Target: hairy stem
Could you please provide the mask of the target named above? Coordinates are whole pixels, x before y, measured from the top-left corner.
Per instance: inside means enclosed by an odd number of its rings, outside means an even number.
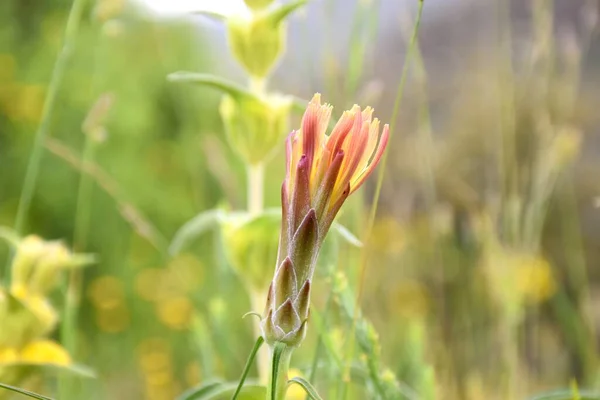
[[[285,400],[285,397],[287,386],[289,365],[292,353],[292,349],[278,342],[275,346],[271,346],[271,362],[269,372],[269,378],[267,386],[267,393],[266,400]],[[278,346],[283,346],[282,348],[278,348]]]

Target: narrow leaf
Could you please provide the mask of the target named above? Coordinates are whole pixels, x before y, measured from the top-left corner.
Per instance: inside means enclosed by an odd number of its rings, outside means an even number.
[[[529,398],[529,400],[572,400],[576,398],[580,400],[600,400],[600,393],[591,391],[581,390],[577,393],[577,398],[573,390],[574,389],[564,389],[560,390],[557,390],[540,394]]]
[[[176,233],[169,247],[169,252],[171,255],[175,255],[182,251],[185,246],[195,238],[214,226],[223,218],[223,211],[220,209],[214,209],[202,212],[182,226]]]
[[[364,247],[360,239],[353,234],[349,229],[342,225],[336,222],[332,223],[332,228],[348,243],[358,248]]]
[[[5,389],[11,391],[33,398],[41,400],[53,400],[52,398],[41,395],[33,392],[6,384],[0,383],[0,387]]]
[[[210,74],[198,73],[186,71],[178,71],[168,75],[167,79],[172,82],[178,82],[207,85],[222,91],[232,96],[234,99],[239,100],[245,99],[258,101],[255,95],[254,95],[236,83]]]
[[[223,388],[224,384],[219,381],[211,381],[203,384],[197,387],[192,388],[186,391],[175,400],[195,400],[206,399],[210,396],[215,394],[219,389]]]
[[[295,1],[291,1],[283,4],[277,8],[272,11],[269,16],[271,22],[275,25],[279,24],[285,18],[292,12],[302,6],[308,2],[308,0],[297,0]]]
[[[8,244],[14,247],[17,247],[20,241],[19,235],[16,232],[9,228],[2,226],[0,226],[0,238],[5,240]]]
[[[294,377],[288,381],[288,385],[295,383],[301,386],[310,397],[314,400],[323,400],[317,392],[315,388],[308,381],[301,377]]]
[[[231,400],[236,400],[243,386],[244,382],[253,362],[256,355],[258,351],[264,342],[264,338],[261,336],[259,336],[248,358],[241,377],[240,378],[237,388],[232,397]]]
[[[192,14],[200,15],[205,16],[217,21],[226,21],[226,16],[220,13],[203,10],[198,10],[200,11],[192,11]]]
[[[249,316],[253,316],[258,318],[261,319],[262,319],[262,315],[259,313],[254,311],[250,311],[246,313],[242,316],[242,319],[244,319]]]

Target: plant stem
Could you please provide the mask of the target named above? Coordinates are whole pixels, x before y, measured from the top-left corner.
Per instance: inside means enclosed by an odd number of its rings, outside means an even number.
[[[292,353],[292,348],[286,346],[283,350],[279,359],[275,358],[276,348],[277,345],[270,348],[271,358],[269,373],[269,377],[267,387],[267,393],[266,400],[285,400],[285,396],[287,388],[288,374],[289,366]]]
[[[28,213],[37,181],[39,173],[44,142],[48,134],[52,114],[54,110],[59,88],[61,84],[66,70],[66,66],[72,52],[74,43],[79,29],[79,25],[82,17],[86,0],[74,0],[70,10],[64,36],[62,47],[57,57],[52,74],[47,94],[45,98],[42,112],[41,121],[35,134],[34,141],[27,168],[23,187],[20,198],[14,227],[17,234],[21,234],[25,224],[26,217]],[[10,278],[10,262],[6,262],[4,279],[8,282]]]
[[[256,358],[259,380],[262,383],[266,383],[268,380],[270,360],[268,351],[266,346],[264,346],[258,350]],[[251,305],[252,311],[258,311],[263,310],[265,306],[265,291],[258,291],[249,287],[248,291],[250,295]],[[256,337],[263,335],[260,327],[260,320],[257,318],[253,318],[253,332]]]
[[[248,165],[247,170],[248,179],[247,198],[247,208],[250,213],[256,215],[263,211],[264,205],[263,197],[264,185],[264,164],[259,163],[252,165]]]
[[[249,80],[249,91],[258,96],[259,96],[263,95],[266,91],[266,79],[262,78],[252,77]]]

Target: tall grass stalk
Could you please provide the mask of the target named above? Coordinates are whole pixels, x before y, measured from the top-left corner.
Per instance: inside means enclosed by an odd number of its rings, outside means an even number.
[[[375,220],[379,197],[380,197],[387,160],[390,150],[388,149],[383,156],[379,168],[374,196],[370,210],[366,228],[364,232],[363,239],[364,249],[361,254],[361,258],[357,293],[352,325],[347,347],[346,359],[344,361],[344,370],[340,385],[350,381],[350,372],[354,350],[353,347],[357,321],[359,316],[359,307],[363,292],[366,273],[366,265],[368,261],[368,250],[369,241]],[[400,108],[402,103],[403,95],[411,62],[417,47],[417,39],[422,17],[424,2],[423,0],[419,0],[417,12],[413,29],[407,51],[393,108],[390,130],[390,143],[395,132]],[[345,399],[347,395],[347,389],[348,385],[346,383],[338,393],[340,399]]]
[[[39,172],[45,139],[48,135],[49,130],[54,109],[60,86],[63,80],[70,57],[73,51],[83,13],[86,0],[74,0],[70,10],[66,27],[62,47],[55,63],[47,94],[44,101],[40,125],[36,131],[32,151],[29,160],[17,212],[15,223],[15,231],[21,234],[26,221],[26,217],[30,207]],[[7,267],[7,277],[9,272]]]

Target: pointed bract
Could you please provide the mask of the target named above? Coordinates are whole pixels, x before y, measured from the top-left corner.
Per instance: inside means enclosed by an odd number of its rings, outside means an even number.
[[[296,296],[297,290],[297,286],[296,275],[293,264],[289,257],[286,257],[280,266],[276,273],[274,280],[275,303],[274,304],[276,307],[284,303],[286,299]]]
[[[286,334],[295,330],[300,326],[301,322],[300,318],[297,312],[294,308],[292,300],[288,298],[275,312],[273,315],[273,322],[275,326],[281,328]]]
[[[298,292],[298,294],[294,302],[294,306],[296,309],[301,319],[305,319],[308,318],[309,309],[310,303],[310,296],[311,284],[308,278]]]
[[[296,275],[299,281],[303,281],[309,277],[312,273],[318,250],[319,234],[318,229],[318,224],[315,211],[312,208],[305,217],[295,233],[290,243],[288,253],[294,264],[296,271]]]

